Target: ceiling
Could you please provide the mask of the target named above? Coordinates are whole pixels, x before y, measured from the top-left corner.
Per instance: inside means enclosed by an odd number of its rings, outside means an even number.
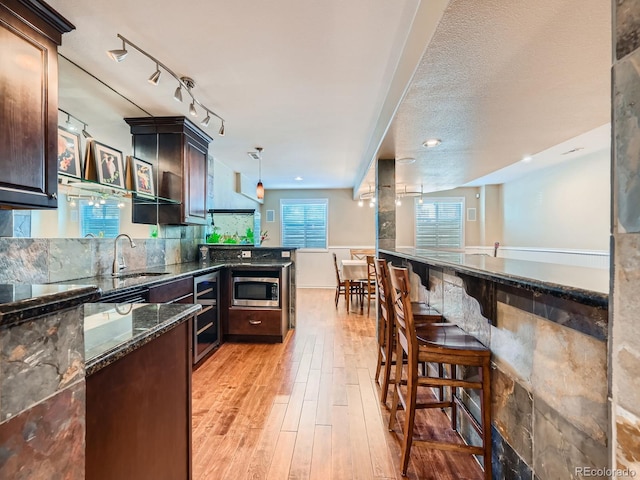
[[[214,119],[206,131],[215,138],[209,150],[215,158],[251,178],[258,178],[258,165],[246,153],[263,146],[262,181],[268,188],[362,188],[374,183],[373,159],[415,157],[415,164],[397,167],[397,183],[423,186],[428,192],[470,183],[520,160],[524,154],[535,154],[607,123],[610,115],[611,3],[600,0],[540,0],[534,3],[515,0],[429,0],[328,0],[318,1],[275,0],[247,3],[218,0],[193,0],[182,5],[162,0],[111,1],[48,0],[49,4],[76,25],[76,30],[64,36],[60,53],[153,115],[187,115],[188,102],[178,103],[172,97],[178,83],[165,73],[155,88],[146,81],[156,68],[152,61],[130,48],[129,56],[121,63],[112,62],[104,52],[122,47],[115,34],[121,34],[175,71],[196,80],[195,95],[201,102],[225,119],[225,137],[216,135],[220,124]],[[420,146],[428,136],[443,139],[439,147],[428,150]]]

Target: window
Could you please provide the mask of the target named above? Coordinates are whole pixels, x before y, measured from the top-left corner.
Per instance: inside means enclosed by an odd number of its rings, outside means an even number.
[[[79,204],[80,222],[80,232],[83,237],[90,233],[97,237],[114,238],[119,234],[120,226],[120,209],[117,202],[112,200],[106,200],[104,204],[90,202],[86,200],[81,200]]]
[[[464,200],[460,198],[441,198],[430,200],[425,199],[423,204],[416,202],[415,215],[416,248],[464,248],[463,223]]]
[[[282,246],[289,247],[327,249],[327,221],[328,199],[302,199],[298,200],[290,199],[283,199],[280,201],[281,211],[281,234]]]

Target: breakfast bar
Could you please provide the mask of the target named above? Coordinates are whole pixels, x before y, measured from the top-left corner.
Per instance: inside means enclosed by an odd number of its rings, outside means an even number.
[[[492,257],[440,250],[411,249],[380,250],[378,254],[394,265],[411,266],[416,284],[430,304],[443,314],[446,320],[455,323],[492,350],[492,434],[494,478],[504,478],[503,474],[516,472],[519,478],[529,478],[531,471],[544,472],[544,478],[572,478],[575,468],[582,466],[597,468],[607,464],[608,426],[607,413],[607,392],[608,270]],[[476,400],[470,396],[466,399],[472,411],[477,411]],[[556,445],[553,450],[544,445]]]

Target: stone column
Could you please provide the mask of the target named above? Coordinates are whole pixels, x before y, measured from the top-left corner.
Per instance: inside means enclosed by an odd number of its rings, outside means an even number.
[[[612,200],[612,247],[609,337],[610,370],[609,381],[611,400],[611,464],[613,468],[635,470],[636,477],[640,477],[640,300],[638,294],[640,290],[640,49],[640,3],[636,0],[618,0],[612,2],[614,11],[613,24],[615,56],[613,66],[612,107],[613,111]]]
[[[395,188],[395,159],[378,159],[376,171],[376,250],[381,249],[394,249],[396,238],[396,210],[395,199],[396,195]]]

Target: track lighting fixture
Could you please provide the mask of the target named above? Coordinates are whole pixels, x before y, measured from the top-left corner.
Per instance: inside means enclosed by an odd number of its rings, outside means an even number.
[[[110,50],[106,53],[115,61],[120,62],[125,58],[128,53],[126,46],[128,45],[136,50],[151,60],[156,64],[156,70],[148,79],[150,84],[157,85],[161,75],[160,67],[173,77],[178,81],[178,86],[174,93],[174,99],[179,102],[183,102],[182,91],[183,87],[191,98],[191,102],[189,106],[189,113],[193,116],[197,116],[196,104],[206,112],[206,117],[201,124],[206,127],[210,122],[211,116],[214,116],[221,121],[221,126],[219,130],[219,135],[224,137],[224,119],[199,101],[194,95],[192,90],[195,86],[195,81],[189,77],[179,76],[171,69],[154,57],[118,33],[116,36],[122,40],[122,49]]]
[[[156,71],[150,76],[148,80],[150,84],[155,85],[159,84],[159,80],[161,75],[158,64],[156,64]]]
[[[77,131],[79,129],[71,121],[71,119],[75,120],[78,123],[83,125],[83,128],[81,132],[84,138],[94,138],[87,130],[88,124],[82,120],[75,116],[61,109],[57,110],[68,117],[65,122],[65,127],[69,130],[73,131]]]
[[[113,60],[117,62],[120,62],[124,60],[128,53],[126,49],[125,43],[125,39],[121,37],[122,39],[122,49],[118,49],[110,50],[107,53],[109,57]]]

